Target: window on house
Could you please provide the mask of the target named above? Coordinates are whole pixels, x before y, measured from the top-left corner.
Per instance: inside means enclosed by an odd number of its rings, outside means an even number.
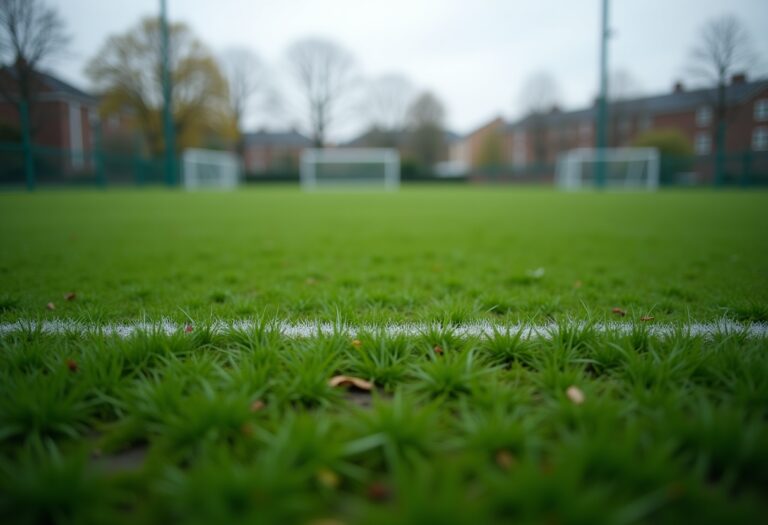
[[[754,119],[757,121],[764,121],[768,120],[768,99],[760,99],[755,102],[754,107]]]
[[[756,151],[764,151],[768,150],[768,127],[759,127],[754,129],[752,137],[752,149]]]
[[[712,109],[708,106],[702,106],[697,109],[696,114],[696,122],[698,126],[707,126],[711,123],[712,119]]]
[[[695,138],[695,150],[696,154],[701,155],[705,155],[711,153],[711,137],[709,133],[703,132],[698,132]]]

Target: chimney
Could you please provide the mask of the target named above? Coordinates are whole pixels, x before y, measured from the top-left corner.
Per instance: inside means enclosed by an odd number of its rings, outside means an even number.
[[[738,85],[745,84],[747,80],[746,73],[742,72],[734,74],[733,74],[731,78],[731,85]]]
[[[685,91],[684,84],[680,81],[676,81],[673,86],[673,93],[681,93]]]

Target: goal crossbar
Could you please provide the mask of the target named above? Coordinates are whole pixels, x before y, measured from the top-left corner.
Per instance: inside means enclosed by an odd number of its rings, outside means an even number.
[[[591,180],[592,176],[591,170],[584,169],[598,162],[609,164],[619,165],[625,168],[625,176],[619,179],[606,181],[610,187],[643,188],[654,191],[659,186],[660,155],[656,148],[639,148],[625,147],[623,148],[608,148],[600,150],[592,148],[579,148],[562,153],[558,159],[556,171],[556,181],[558,186],[568,189],[575,189],[585,186],[584,179]]]
[[[240,174],[240,163],[236,156],[232,153],[224,151],[191,148],[185,150],[182,156],[183,180],[185,188],[189,190],[205,188],[210,189],[233,189],[239,184]]]
[[[329,165],[383,165],[381,185],[387,189],[398,189],[400,180],[400,157],[397,149],[385,148],[344,148],[324,149],[310,148],[302,151],[300,171],[302,187],[306,189],[316,189],[323,183],[318,173],[318,166]],[[338,184],[359,184],[365,182],[370,183],[359,178],[349,177],[335,182]]]

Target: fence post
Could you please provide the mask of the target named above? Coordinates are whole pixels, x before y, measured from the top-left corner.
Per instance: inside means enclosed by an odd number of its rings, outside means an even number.
[[[751,177],[751,168],[752,156],[750,150],[746,150],[742,156],[742,161],[741,186],[745,187],[749,186]]]
[[[143,165],[141,155],[141,138],[137,131],[134,135],[133,161],[135,182],[138,186],[142,186],[144,184],[144,180]]]
[[[102,131],[100,119],[97,117],[94,121],[95,148],[94,149],[95,158],[96,178],[97,185],[101,187],[105,187],[107,182],[105,177],[104,158],[104,154],[102,144]]]
[[[22,132],[23,149],[26,184],[28,191],[34,191],[36,184],[36,178],[34,160],[34,154],[31,136],[28,105],[23,99],[20,103],[20,112]]]

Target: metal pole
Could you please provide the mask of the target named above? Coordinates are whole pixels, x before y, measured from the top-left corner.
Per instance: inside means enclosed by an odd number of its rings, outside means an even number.
[[[163,113],[164,136],[165,150],[165,178],[166,184],[170,186],[176,183],[175,137],[172,112],[172,86],[170,74],[169,53],[170,55],[169,30],[167,16],[167,9],[166,0],[161,0],[161,52],[163,99],[164,100]]]
[[[607,103],[608,79],[607,67],[608,57],[607,41],[609,37],[608,20],[609,15],[608,0],[602,0],[602,15],[600,35],[600,57],[599,90],[597,110],[595,126],[596,130],[595,139],[596,154],[594,170],[594,176],[596,187],[601,188],[605,186],[606,170],[605,162],[606,132],[608,112]]]
[[[22,143],[24,159],[26,186],[29,191],[34,191],[36,184],[35,167],[34,162],[29,113],[28,105],[25,99],[20,102],[20,112],[22,132]]]
[[[93,119],[94,143],[95,167],[96,179],[97,185],[101,187],[105,187],[107,183],[105,173],[105,163],[103,147],[101,119],[97,117]]]

